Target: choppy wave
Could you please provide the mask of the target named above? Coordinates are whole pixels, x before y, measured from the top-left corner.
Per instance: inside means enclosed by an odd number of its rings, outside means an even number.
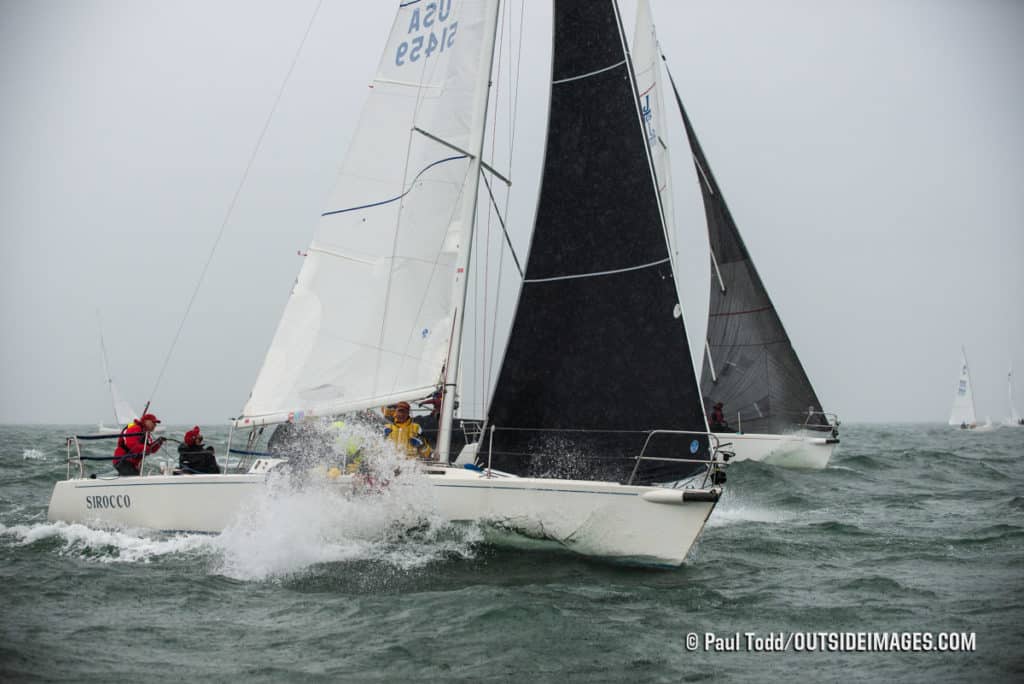
[[[98,529],[75,523],[49,522],[24,525],[0,526],[0,538],[8,538],[14,545],[31,546],[55,550],[60,556],[70,556],[101,562],[145,563],[167,555],[207,551],[211,548],[209,535],[192,534],[167,535],[120,529]]]
[[[1024,608],[1018,589],[1024,550],[1024,455],[1018,430],[966,435],[937,426],[843,426],[843,445],[825,471],[792,471],[753,462],[731,465],[725,493],[684,567],[661,572],[613,566],[569,554],[494,547],[481,529],[448,525],[435,517],[414,468],[384,459],[374,474],[389,484],[363,496],[346,497],[323,481],[282,478],[220,535],[170,534],[44,522],[53,481],[64,478],[63,428],[0,428],[0,567],[8,569],[0,586],[7,640],[0,650],[0,680],[7,662],[38,678],[66,679],[89,662],[93,679],[128,678],[126,660],[97,646],[125,641],[138,655],[137,679],[164,667],[170,676],[233,679],[241,673],[272,679],[497,679],[634,679],[638,667],[652,679],[720,678],[757,681],[769,667],[774,678],[804,677],[809,663],[827,679],[857,674],[861,679],[1012,681],[1020,660],[1005,638],[1018,632]],[[934,654],[739,654],[684,652],[677,637],[686,633],[794,630],[879,631],[958,630],[978,632],[977,652]],[[210,430],[208,439],[222,452],[227,430]],[[89,464],[93,472],[110,472],[109,461]],[[204,638],[223,629],[225,640]]]
[[[741,500],[727,494],[718,505],[707,523],[708,528],[749,522],[764,523],[782,523],[794,517],[792,512],[780,507],[758,505]]]

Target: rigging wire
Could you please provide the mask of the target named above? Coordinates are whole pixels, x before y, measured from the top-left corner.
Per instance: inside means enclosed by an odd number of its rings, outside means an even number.
[[[481,171],[481,176],[484,182],[497,218],[502,229],[505,240],[521,278],[526,277],[514,249],[505,223],[502,217],[490,184],[485,174]],[[504,249],[499,255],[499,263],[504,254]],[[500,295],[500,287],[496,295]]]
[[[515,55],[515,74],[513,82],[512,69],[508,69],[509,89],[511,95],[509,125],[508,176],[513,177],[512,171],[515,145],[515,136],[517,128],[518,98],[520,82],[524,17],[526,1],[520,2],[519,32]],[[493,389],[494,358],[496,346],[493,341],[497,339],[497,322],[501,299],[503,267],[505,250],[499,252],[495,314],[492,321],[492,343],[486,370],[487,380],[487,387]],[[522,281],[525,276],[523,269],[516,255],[504,222],[503,228],[508,245]],[[505,219],[509,218],[511,191],[511,187],[505,187]],[[489,392],[482,401],[489,402]],[[485,412],[489,406],[483,406]]]
[[[253,164],[261,148],[263,141],[302,51],[324,0],[318,0],[304,33],[254,147],[244,169],[242,176],[229,204],[228,209],[200,274],[159,372],[156,381],[147,401],[144,413],[147,412],[159,387],[189,314],[198,294],[226,228],[232,216]]]
[[[486,324],[488,315],[490,271],[489,267],[491,235],[493,212],[488,209],[485,236],[483,274],[484,278],[483,298],[484,302],[482,316],[478,313],[483,331],[482,346],[478,348],[478,357],[479,379],[482,397],[486,395],[486,386],[487,374],[482,362],[487,346],[487,328]],[[495,115],[492,123],[491,138],[491,152],[490,156],[492,163],[495,157],[499,108],[501,92],[501,74],[504,63],[503,53],[507,48],[509,41],[505,38],[506,16],[510,3],[506,2],[504,6],[498,30],[499,42],[497,53],[498,57],[495,72],[494,83]],[[490,186],[485,176],[484,180],[490,194]]]

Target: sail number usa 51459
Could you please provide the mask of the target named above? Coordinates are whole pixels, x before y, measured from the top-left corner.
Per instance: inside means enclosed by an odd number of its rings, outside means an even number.
[[[398,45],[396,49],[395,64],[400,66],[423,59],[429,58],[434,52],[440,53],[454,45],[458,25],[458,21],[450,21],[452,0],[439,0],[435,2],[429,2],[413,8],[410,17],[406,35],[413,36]]]

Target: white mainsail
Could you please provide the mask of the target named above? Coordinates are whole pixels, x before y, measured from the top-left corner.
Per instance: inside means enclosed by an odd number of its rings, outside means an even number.
[[[667,144],[667,132],[663,105],[660,50],[648,0],[638,0],[632,55],[636,76],[637,88],[644,125],[644,129],[656,178],[670,256],[674,262],[676,249],[669,150]]]
[[[960,373],[951,413],[948,424],[952,426],[958,426],[963,425],[972,426],[976,425],[976,416],[968,364],[965,349],[962,347],[962,360]]]
[[[436,2],[402,2],[340,176],[323,215],[239,424],[270,423],[366,408],[429,394],[437,385],[450,350],[458,303],[456,283],[464,277],[465,254],[471,231],[493,43],[497,0],[440,0]]]

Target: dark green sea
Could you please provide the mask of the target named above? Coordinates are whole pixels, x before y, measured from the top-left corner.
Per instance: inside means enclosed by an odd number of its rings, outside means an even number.
[[[45,521],[52,483],[65,476],[63,436],[86,426],[0,427],[0,681],[592,681],[1024,681],[1024,428],[967,434],[938,425],[843,425],[842,444],[826,471],[796,471],[750,463],[731,465],[726,493],[684,567],[671,571],[624,567],[562,553],[497,548],[474,530],[456,529],[374,538],[348,532],[373,528],[372,503],[341,520],[315,506],[291,501],[257,525],[215,536],[97,529]],[[975,634],[975,648],[966,652],[708,652],[702,649],[706,633],[731,637],[738,632],[774,633],[947,632]],[[698,634],[700,648],[688,650],[689,633]],[[225,432],[210,430],[221,451]]]

